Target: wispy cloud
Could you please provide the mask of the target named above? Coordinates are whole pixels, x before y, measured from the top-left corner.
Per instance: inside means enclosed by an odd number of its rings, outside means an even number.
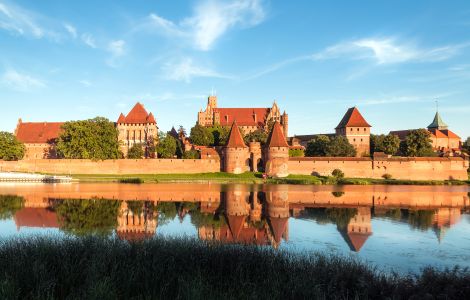
[[[75,39],[76,37],[77,39],[77,29],[73,26],[70,24],[66,23],[65,22],[64,27],[71,36],[71,37]]]
[[[109,43],[107,49],[110,52],[111,56],[106,60],[107,64],[112,67],[116,67],[117,65],[117,59],[122,56],[126,53],[125,46],[126,44],[124,40],[114,40]]]
[[[83,86],[88,87],[92,86],[92,83],[88,80],[80,80],[79,83],[81,83]]]
[[[95,41],[95,40],[92,35],[88,33],[85,33],[81,35],[81,40],[87,45],[92,48],[97,48]]]
[[[1,84],[10,88],[19,91],[28,91],[32,89],[46,87],[45,82],[39,79],[27,74],[17,72],[16,70],[10,69],[11,70],[6,70],[0,79]]]
[[[223,2],[207,0],[196,5],[192,16],[186,18],[176,23],[163,17],[153,13],[148,16],[145,21],[137,26],[136,30],[140,30],[155,31],[168,37],[175,38],[182,38],[188,40],[197,49],[204,51],[211,50],[218,39],[219,39],[230,30],[236,28],[249,28],[257,25],[264,21],[266,14],[265,9],[261,0],[236,0],[228,2]]]
[[[426,49],[418,46],[410,42],[402,42],[395,38],[388,37],[386,38],[369,38],[340,43],[329,47],[318,53],[311,56],[315,60],[321,60],[341,58],[359,60],[371,60],[378,65],[395,64],[409,62],[433,62],[446,60],[458,54],[464,48],[469,46],[469,44],[448,45],[440,47],[430,48]]]
[[[36,18],[33,13],[16,6],[2,2],[0,2],[0,28],[8,31],[13,34],[30,36],[36,38],[40,38],[44,37],[48,33],[37,23]]]
[[[202,77],[227,78],[231,78],[231,76],[225,75],[217,72],[211,68],[202,66],[194,63],[192,59],[188,57],[186,57],[177,62],[173,62],[167,63],[162,67],[166,79],[171,80],[179,81],[183,81],[187,83],[191,82],[193,78]]]

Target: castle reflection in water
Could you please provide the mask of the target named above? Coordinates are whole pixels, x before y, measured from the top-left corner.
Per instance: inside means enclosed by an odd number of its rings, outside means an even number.
[[[19,230],[24,227],[58,228],[63,231],[79,235],[92,233],[109,234],[116,233],[121,239],[138,240],[154,236],[158,226],[178,218],[182,221],[189,215],[192,223],[197,229],[199,239],[229,243],[269,245],[277,248],[283,241],[289,241],[289,218],[312,220],[320,224],[334,224],[352,251],[359,251],[373,233],[372,218],[385,218],[398,222],[405,222],[414,228],[424,230],[433,229],[440,242],[448,228],[459,222],[462,212],[469,208],[468,187],[392,186],[346,186],[340,187],[320,186],[266,185],[170,184],[152,184],[134,185],[112,184],[72,184],[67,185],[14,185],[2,186],[0,199],[3,203],[2,207],[10,207],[10,211],[1,212],[4,217],[10,215]]]

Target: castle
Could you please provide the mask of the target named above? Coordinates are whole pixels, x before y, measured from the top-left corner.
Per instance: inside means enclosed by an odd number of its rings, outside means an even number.
[[[281,114],[280,110],[275,100],[271,108],[219,108],[217,104],[217,96],[212,95],[208,97],[206,110],[198,112],[197,124],[207,127],[218,126],[230,127],[235,120],[244,134],[248,134],[257,130],[263,130],[267,133],[274,122],[279,122],[281,125],[283,130],[284,136],[288,136],[288,115],[285,111]]]

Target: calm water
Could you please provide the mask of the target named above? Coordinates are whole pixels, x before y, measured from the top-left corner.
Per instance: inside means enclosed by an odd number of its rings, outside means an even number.
[[[351,186],[337,187],[327,186],[220,184],[74,184],[0,184],[0,236],[4,238],[36,234],[83,235],[94,233],[117,236],[127,240],[143,239],[154,236],[187,236],[230,243],[255,244],[298,252],[320,251],[358,257],[383,268],[401,271],[416,271],[426,265],[441,267],[460,265],[470,267],[470,203],[468,186]]]

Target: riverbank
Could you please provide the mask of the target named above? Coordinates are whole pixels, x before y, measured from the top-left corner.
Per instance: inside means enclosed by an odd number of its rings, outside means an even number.
[[[233,174],[220,172],[218,173],[180,174],[156,174],[152,175],[148,174],[120,175],[105,174],[99,175],[72,175],[73,179],[82,182],[110,182],[133,183],[147,183],[170,182],[181,183],[185,182],[194,183],[202,182],[231,183],[249,183],[260,184],[264,183],[275,184],[300,184],[319,185],[323,184],[328,185],[371,185],[375,184],[386,185],[465,185],[470,184],[470,181],[451,180],[445,181],[438,181],[430,180],[426,181],[412,180],[382,179],[360,178],[340,178],[305,175],[290,175],[284,178],[269,178],[263,179],[262,173],[253,173],[249,172],[240,174]]]
[[[388,298],[398,299],[443,297],[447,299],[464,299],[470,288],[470,271],[458,269],[439,271],[429,267],[418,274],[401,275],[382,272],[374,268],[351,258],[316,254],[298,255],[263,247],[209,244],[195,240],[156,238],[140,242],[129,243],[121,240],[95,237],[81,238],[54,238],[36,237],[0,241],[0,299],[62,299],[66,298],[101,299],[127,299],[131,298],[146,299],[174,298],[187,299],[301,299],[332,298],[337,299],[356,298],[365,299]]]

